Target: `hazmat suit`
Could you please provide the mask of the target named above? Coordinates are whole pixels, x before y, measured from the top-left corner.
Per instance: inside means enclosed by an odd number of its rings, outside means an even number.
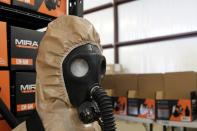
[[[63,76],[62,65],[63,61],[72,50],[80,46],[89,43],[96,45],[101,51],[101,49],[99,36],[91,23],[84,19],[74,16],[63,16],[58,18],[49,24],[46,33],[41,41],[38,53],[36,64],[37,77],[36,84],[36,105],[37,111],[45,131],[101,131],[100,125],[96,122],[89,124],[83,124],[79,118],[76,108],[74,108],[69,99],[64,80]],[[26,122],[22,122],[18,127],[17,127],[12,131],[27,131]]]

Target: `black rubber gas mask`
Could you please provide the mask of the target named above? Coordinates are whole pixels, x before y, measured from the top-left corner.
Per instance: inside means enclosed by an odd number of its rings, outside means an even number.
[[[92,44],[86,44],[76,48],[70,52],[63,62],[62,69],[63,67],[63,73],[65,84],[71,104],[78,110],[79,117],[83,123],[87,124],[92,122],[97,121],[99,122],[103,130],[104,131],[115,131],[115,127],[111,100],[106,94],[100,85],[101,80],[105,73],[106,69],[106,62],[105,58],[102,54],[97,46]]]

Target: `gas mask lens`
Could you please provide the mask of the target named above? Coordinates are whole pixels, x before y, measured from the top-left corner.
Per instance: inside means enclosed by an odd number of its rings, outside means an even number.
[[[78,58],[79,59],[75,59],[71,64],[71,69],[70,69],[72,74],[76,77],[84,77],[88,72],[89,68],[88,64],[84,59]]]

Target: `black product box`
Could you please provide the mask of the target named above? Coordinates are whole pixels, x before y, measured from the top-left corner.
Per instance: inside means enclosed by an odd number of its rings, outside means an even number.
[[[150,119],[154,120],[155,118],[155,100],[153,99],[144,99],[132,98],[128,98],[127,114],[131,116],[135,116],[141,118]]]
[[[138,116],[139,112],[139,100],[138,99],[128,98],[128,105],[127,114],[131,116]]]
[[[169,100],[156,100],[156,118],[159,120],[166,120],[175,121],[186,122],[190,122],[197,118],[197,104],[196,93],[193,92],[191,95],[192,96],[191,99],[187,99]]]
[[[17,72],[13,73],[14,82],[13,85],[14,90],[12,94],[12,106],[13,111],[17,117],[20,117],[30,115],[35,108],[35,94],[36,84],[35,86],[36,80],[36,73],[32,72]]]
[[[12,4],[15,6],[21,7],[29,9],[33,11],[35,11],[48,15],[56,17],[58,17],[66,14],[67,0],[12,0]]]
[[[34,30],[32,30],[16,27],[11,26],[11,34],[10,38],[11,46],[11,70],[35,70],[35,62],[37,54],[39,44],[44,34],[43,32],[39,32]]]
[[[127,115],[127,98],[123,96],[119,96],[121,97],[111,97],[112,101],[113,109],[114,114],[121,115]]]

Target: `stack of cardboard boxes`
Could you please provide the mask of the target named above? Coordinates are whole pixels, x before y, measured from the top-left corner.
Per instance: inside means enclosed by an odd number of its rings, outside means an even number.
[[[165,84],[164,93],[164,99],[157,100],[157,119],[165,120],[180,121],[186,121],[190,122],[194,120],[196,118],[197,114],[197,102],[196,93],[197,89],[196,80],[196,73],[194,72],[184,72],[180,73],[166,73],[164,76],[164,86]]]
[[[135,116],[137,117],[150,119],[180,121],[190,122],[195,119],[197,114],[197,110],[196,95],[197,87],[196,83],[197,83],[196,72],[176,72],[178,73],[154,74],[143,74],[135,75],[137,74],[108,75],[105,77],[102,84],[105,89],[111,89],[113,93],[112,97],[114,105],[114,112],[117,114],[125,115],[125,112],[127,112],[127,115]]]

